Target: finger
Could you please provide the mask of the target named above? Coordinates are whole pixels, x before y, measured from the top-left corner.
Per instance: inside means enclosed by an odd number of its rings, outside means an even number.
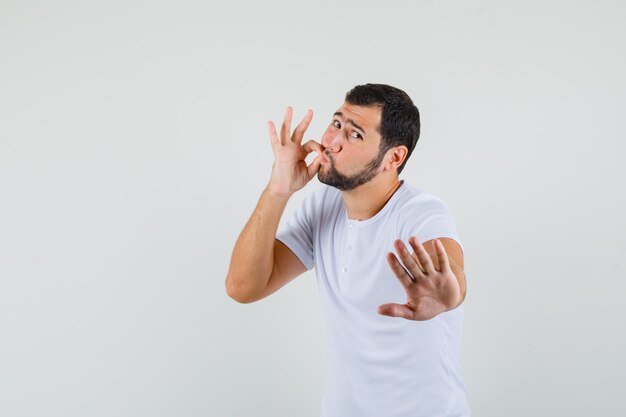
[[[445,272],[443,271],[451,270],[450,265],[449,259],[446,252],[445,248],[439,239],[435,239],[434,242],[435,249],[438,257],[439,264],[439,268],[440,272]]]
[[[310,179],[318,172],[321,165],[322,157],[320,154],[319,156],[315,158],[307,168],[308,176],[309,180]]]
[[[397,240],[394,242],[394,246],[398,252],[405,266],[414,278],[418,279],[424,276],[425,272],[420,266],[417,261],[409,252],[402,240]]]
[[[269,132],[269,136],[272,147],[273,147],[280,142],[279,141],[277,134],[276,129],[272,121],[268,121],[267,123]]]
[[[413,278],[401,264],[393,253],[388,253],[387,260],[392,270],[401,283],[405,287],[409,287],[415,282]]]
[[[286,112],[284,120],[281,128],[280,137],[280,141],[281,145],[286,145],[290,138],[291,122],[292,120],[293,110],[291,106],[287,106]]]
[[[413,319],[413,310],[405,304],[405,305],[390,303],[388,304],[383,304],[378,307],[378,313],[382,315],[393,317],[401,317],[407,319]]]
[[[321,144],[313,140],[309,140],[303,145],[302,146],[303,150],[305,151],[307,155],[312,152],[317,152],[318,154],[322,154],[324,150],[324,149]]]
[[[301,143],[303,136],[309,125],[313,117],[313,110],[308,109],[304,117],[295,129],[293,134],[291,140],[296,143]]]
[[[423,267],[426,274],[434,273],[436,271],[433,264],[430,256],[423,246],[415,236],[409,238],[409,242],[414,250],[422,267]]]

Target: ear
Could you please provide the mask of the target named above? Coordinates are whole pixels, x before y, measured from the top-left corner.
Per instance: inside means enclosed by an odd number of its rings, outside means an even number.
[[[385,157],[386,161],[385,166],[385,170],[392,170],[390,171],[397,170],[401,166],[405,159],[409,149],[405,146],[401,145],[389,149]]]

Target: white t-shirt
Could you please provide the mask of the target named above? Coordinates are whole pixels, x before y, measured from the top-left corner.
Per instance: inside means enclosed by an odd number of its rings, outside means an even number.
[[[393,241],[401,238],[412,253],[408,238],[415,235],[421,243],[439,237],[451,237],[463,247],[457,233],[455,222],[446,204],[437,197],[403,182],[382,209],[371,218],[363,221],[349,219],[340,190],[324,185],[305,198],[292,217],[278,232],[276,238],[289,247],[308,269],[315,268],[327,335],[325,388],[321,406],[322,417],[466,417],[470,415],[466,389],[461,377],[459,359],[463,312],[463,305],[425,321],[415,321],[379,315],[376,307],[386,303],[406,303],[406,292],[386,261],[386,253],[395,252]]]

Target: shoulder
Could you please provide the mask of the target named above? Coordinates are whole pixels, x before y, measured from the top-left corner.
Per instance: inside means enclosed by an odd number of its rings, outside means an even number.
[[[407,184],[403,184],[402,191],[394,208],[395,228],[395,236],[407,242],[411,236],[415,236],[423,243],[436,238],[449,238],[457,242],[462,250],[463,246],[459,237],[456,223],[448,206],[444,200],[437,195]]]
[[[444,200],[436,195],[416,187],[409,184],[404,184],[403,189],[403,193],[398,201],[396,208],[398,210],[400,215],[405,214],[412,216],[429,213],[430,214],[437,213],[446,214],[450,214],[450,209]]]
[[[396,233],[400,236],[406,236],[417,235],[422,240],[434,237],[442,237],[446,236],[458,238],[457,231],[457,226],[451,211],[446,203],[443,199],[436,195],[417,188],[409,186],[406,189],[396,208]]]

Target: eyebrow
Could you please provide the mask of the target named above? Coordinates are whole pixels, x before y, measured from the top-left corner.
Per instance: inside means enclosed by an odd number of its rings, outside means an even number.
[[[365,130],[353,121],[353,120],[349,118],[345,121],[350,124],[351,124],[358,129],[366,136]],[[335,112],[333,116],[340,116],[342,119],[343,117],[343,113],[338,111],[339,112]]]

